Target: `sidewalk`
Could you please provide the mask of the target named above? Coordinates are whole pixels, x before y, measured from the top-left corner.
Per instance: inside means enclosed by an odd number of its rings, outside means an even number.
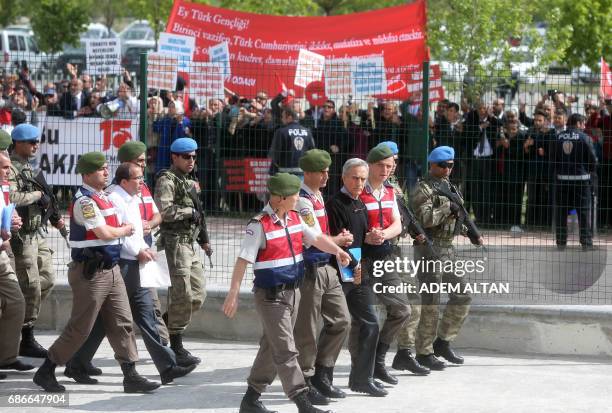
[[[335,383],[347,391],[348,397],[326,407],[336,412],[364,412],[373,413],[402,412],[452,413],[471,412],[608,412],[612,403],[612,359],[587,359],[510,357],[483,351],[465,350],[466,364],[459,367],[450,367],[442,372],[433,372],[428,377],[416,377],[406,373],[398,373],[400,384],[390,389],[386,398],[374,398],[352,393],[346,389],[348,378],[350,359],[348,352],[343,349],[336,368]],[[145,412],[189,412],[193,411],[220,412],[237,412],[241,398],[246,388],[245,380],[258,347],[255,343],[213,341],[188,339],[185,346],[203,359],[203,363],[191,374],[159,389],[151,395],[130,395],[123,393],[120,369],[106,340],[93,362],[105,372],[96,386],[78,385],[63,375],[63,368],[56,369],[59,383],[66,385],[71,407],[7,408],[7,395],[11,393],[29,394],[40,389],[31,381],[34,372],[9,372],[9,378],[0,382],[0,411],[41,412]],[[297,408],[284,397],[280,382],[276,381],[262,398],[267,407],[282,413],[297,413]],[[138,371],[152,380],[160,380],[140,338],[138,344],[141,360],[137,365]],[[52,343],[58,333],[39,334],[39,340],[45,347]],[[388,365],[392,360],[393,354],[388,354]],[[41,360],[33,360],[38,366]]]

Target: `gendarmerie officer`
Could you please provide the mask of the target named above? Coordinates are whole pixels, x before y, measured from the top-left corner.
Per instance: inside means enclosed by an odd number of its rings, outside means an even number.
[[[109,173],[105,154],[98,152],[90,152],[81,156],[77,163],[77,172],[82,175],[83,184],[74,195],[71,208],[70,231],[71,253],[72,261],[69,266],[68,281],[73,292],[73,303],[71,317],[61,334],[49,349],[47,357],[32,379],[47,392],[64,392],[66,388],[57,382],[55,374],[56,365],[64,365],[84,343],[92,329],[99,313],[101,314],[108,339],[124,374],[123,384],[125,393],[148,392],[159,387],[159,383],[151,382],[137,373],[134,367],[138,357],[131,313],[125,285],[118,266],[120,255],[122,238],[134,234],[134,228],[131,223],[120,225],[118,216],[113,205],[103,191],[106,186]]]
[[[52,253],[43,235],[42,218],[46,210],[50,205],[51,199],[41,191],[35,190],[31,181],[34,179],[34,173],[28,159],[37,152],[40,136],[39,129],[29,124],[24,123],[15,127],[11,134],[15,145],[11,157],[12,165],[9,175],[10,197],[23,221],[23,225],[18,232],[13,233],[10,241],[15,260],[15,269],[26,303],[26,310],[22,332],[22,340],[20,346],[20,355],[24,356],[42,358],[47,357],[47,351],[35,340],[33,331],[40,309],[41,303],[50,293],[54,284],[54,274],[52,258]],[[61,218],[53,223],[57,229],[64,228],[64,222]]]
[[[304,276],[303,247],[304,240],[322,251],[334,255],[344,266],[350,263],[349,255],[334,243],[330,237],[305,224],[294,209],[299,197],[301,182],[298,177],[285,173],[280,173],[268,179],[270,200],[264,209],[249,222],[240,252],[234,267],[230,289],[224,303],[223,312],[230,318],[236,314],[240,287],[248,263],[253,263],[254,279],[254,303],[263,327],[263,336],[260,342],[260,347],[248,378],[248,388],[240,407],[240,413],[270,413],[258,399],[278,373],[286,395],[296,403],[300,413],[319,413],[323,411],[313,407],[307,396],[308,388],[298,361],[298,352],[295,345],[293,333],[300,297],[299,286]]]
[[[396,255],[390,241],[398,237],[402,230],[401,218],[394,188],[385,182],[395,166],[393,151],[386,145],[378,145],[369,152],[366,160],[369,166],[368,180],[360,196],[361,201],[366,205],[368,216],[368,231],[363,249],[363,271],[372,276],[375,262],[395,261]],[[397,271],[384,271],[383,275],[375,281],[373,287],[379,301],[386,307],[387,313],[383,327],[380,332],[376,353],[374,377],[390,384],[397,384],[398,380],[387,371],[385,364],[385,357],[390,345],[395,339],[410,316],[410,306],[406,295],[388,287],[402,285],[402,281]]]
[[[3,230],[0,248],[0,364],[0,370],[14,370],[21,371],[32,370],[34,366],[18,358],[20,335],[25,309],[25,300],[19,286],[17,278],[11,265],[7,250],[11,250],[9,243],[10,231]],[[5,149],[11,143],[10,134],[0,130],[0,183],[6,179],[11,163],[9,156]],[[0,195],[0,212],[6,207],[8,199],[8,192],[3,186]],[[12,230],[18,230],[21,225],[21,218],[13,211],[11,226]],[[5,373],[0,373],[0,379],[6,378]]]
[[[300,176],[302,175],[302,171],[299,167],[299,160],[304,153],[309,150],[315,148],[315,143],[310,129],[302,126],[298,123],[299,119],[298,115],[291,107],[283,107],[281,114],[282,121],[284,126],[276,130],[269,152],[269,156],[272,161],[269,174],[273,175],[278,172],[285,172]]]
[[[330,255],[305,242],[304,260],[305,266],[305,279],[300,288],[301,298],[294,333],[296,345],[299,352],[298,360],[310,389],[309,398],[313,404],[328,404],[327,398],[346,398],[345,393],[333,385],[333,372],[336,361],[348,333],[350,316],[337,271],[330,263]],[[304,181],[301,186],[297,208],[305,224],[329,236],[329,225],[324,202],[320,189],[326,186],[329,176],[329,169],[332,161],[328,152],[317,149],[311,149],[300,158],[299,165],[304,172]],[[342,248],[352,244],[353,237],[346,229],[331,239]],[[323,321],[323,327],[319,333],[320,322]]]
[[[563,248],[567,245],[567,217],[568,211],[575,208],[578,216],[580,232],[580,243],[586,250],[593,247],[593,238],[591,218],[591,184],[592,174],[596,171],[597,160],[590,144],[588,136],[583,131],[585,124],[584,116],[577,114],[572,114],[569,119],[568,129],[558,132],[551,160],[555,179],[555,239],[558,247]]]

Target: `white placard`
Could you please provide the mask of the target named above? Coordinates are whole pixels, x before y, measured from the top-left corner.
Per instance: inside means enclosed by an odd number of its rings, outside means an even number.
[[[119,38],[109,38],[107,39],[86,39],[86,60],[87,72],[91,75],[114,74],[120,74],[122,70],[121,65],[121,46]]]
[[[81,185],[81,175],[76,173],[76,165],[79,157],[87,152],[99,151],[105,154],[109,165],[110,177],[114,176],[114,172],[120,163],[116,156],[119,147],[127,141],[138,137],[139,119],[138,115],[131,119],[106,119],[94,117],[80,118],[69,120],[62,117],[47,116],[44,121],[40,147],[40,158],[38,162],[38,168],[42,170],[48,183],[52,185]]]
[[[190,76],[188,88],[189,90],[189,96],[193,97],[199,103],[206,103],[207,100],[213,98],[224,99],[224,69],[221,63],[192,62],[189,71]]]
[[[229,46],[227,42],[223,42],[219,44],[209,48],[209,59],[210,63],[217,63],[221,64],[223,68],[224,78],[226,80],[230,78],[231,72]]]
[[[149,89],[167,90],[174,91],[176,87],[178,66],[178,58],[157,53],[152,53],[147,55],[147,85]]]
[[[349,95],[353,95],[352,85],[352,59],[326,59],[324,72],[325,82],[325,93],[328,98],[333,99],[338,99],[345,100]]]
[[[178,59],[180,71],[181,70],[187,71],[189,64],[193,59],[193,55],[195,48],[195,39],[194,37],[179,35],[163,32],[160,35],[158,42],[158,53],[179,58]]]
[[[298,59],[294,83],[296,86],[305,87],[310,83],[314,81],[320,81],[322,77],[325,63],[325,57],[321,55],[312,52],[305,49],[300,49]]]
[[[356,58],[352,60],[351,76],[352,84],[352,88],[355,96],[370,96],[380,94],[385,94],[387,91],[387,84],[385,66],[383,57],[373,57],[369,58]]]

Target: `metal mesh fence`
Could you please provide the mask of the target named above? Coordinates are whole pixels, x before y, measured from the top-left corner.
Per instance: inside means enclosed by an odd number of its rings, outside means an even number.
[[[156,173],[169,166],[171,141],[186,135],[198,141],[197,177],[201,185],[214,252],[214,268],[207,268],[209,284],[228,284],[248,218],[260,211],[266,201],[265,182],[270,171],[289,170],[296,166],[292,155],[310,144],[305,135],[296,149],[274,144],[287,120],[279,108],[289,106],[297,113],[299,123],[309,130],[315,147],[329,151],[333,160],[325,197],[341,189],[341,165],[351,157],[365,158],[370,148],[383,141],[394,141],[400,146],[396,174],[399,184],[409,193],[427,170],[426,155],[434,146],[453,146],[457,154],[450,179],[464,194],[467,208],[485,237],[486,249],[473,247],[465,237],[458,240],[458,259],[485,261],[485,272],[468,271],[466,276],[473,283],[508,283],[509,292],[479,295],[477,301],[499,303],[523,301],[533,303],[610,304],[612,296],[611,268],[606,255],[610,249],[612,154],[611,104],[598,96],[599,77],[585,72],[473,75],[459,65],[433,64],[428,80],[424,80],[420,68],[382,68],[356,76],[341,62],[323,67],[320,83],[281,92],[285,83],[297,75],[294,63],[283,72],[253,73],[251,78],[266,79],[258,83],[244,76],[240,95],[225,87],[227,74],[225,64],[185,64],[170,58],[153,58],[147,63],[147,111],[121,109],[110,119],[99,118],[96,100],[84,101],[76,116],[65,111],[55,112],[44,91],[46,82],[53,81],[57,100],[70,91],[63,86],[70,77],[58,69],[33,74],[28,93],[47,105],[46,110],[35,108],[44,131],[39,163],[66,206],[76,179],[75,172],[59,173],[61,163],[77,162],[70,157],[101,147],[108,148],[112,164],[114,150],[130,135],[148,143],[147,179],[153,187]],[[562,156],[570,150],[558,138],[574,114],[584,115],[585,146],[597,161]],[[49,232],[59,279],[64,272],[69,254],[55,230]],[[112,102],[123,76],[108,75],[100,97]],[[134,108],[139,108],[144,97],[139,69],[132,79]],[[404,256],[412,258],[411,238],[400,240]],[[410,96],[378,98],[404,88]],[[429,93],[431,111],[422,102],[424,85]],[[380,93],[379,73],[386,73],[384,93]],[[45,170],[44,155],[55,157]],[[50,141],[58,134],[59,142],[69,142],[59,146]],[[93,76],[94,97],[99,80]],[[80,113],[91,106],[92,114]],[[17,75],[16,83],[27,83]]]

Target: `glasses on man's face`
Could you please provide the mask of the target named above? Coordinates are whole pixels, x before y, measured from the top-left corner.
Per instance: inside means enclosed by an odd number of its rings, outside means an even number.
[[[40,142],[38,140],[34,140],[30,141],[25,141],[29,144],[33,146],[36,145],[38,145]]]
[[[334,106],[330,105],[325,105],[322,107],[327,108],[334,109]]]
[[[144,176],[138,176],[130,178],[131,179],[137,181],[144,181]]]
[[[181,158],[185,160],[196,160],[196,155],[184,154],[180,154]]]
[[[437,166],[443,169],[452,169],[454,165],[454,163],[453,162],[449,162],[443,161],[445,162],[439,162],[438,161]]]

